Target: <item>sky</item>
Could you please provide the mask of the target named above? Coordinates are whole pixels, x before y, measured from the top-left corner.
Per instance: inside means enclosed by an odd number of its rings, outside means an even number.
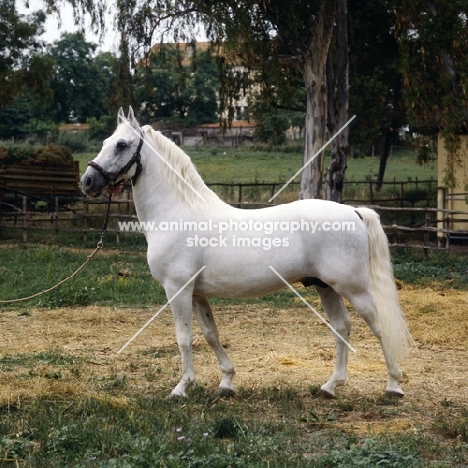
[[[74,24],[73,11],[71,6],[67,4],[60,7],[61,15],[60,22],[57,15],[48,15],[45,25],[45,33],[41,36],[48,44],[58,40],[63,32],[76,32],[80,28]],[[112,21],[109,15],[107,30],[102,43],[101,42],[99,36],[95,35],[89,26],[89,19],[85,31],[85,37],[88,42],[93,42],[99,45],[99,50],[106,51],[116,52],[118,48],[118,35],[112,31]],[[29,0],[29,9],[26,5],[24,0],[16,0],[16,6],[18,14],[29,14],[41,9],[42,5],[40,1],[34,0]],[[59,27],[59,22],[62,25]]]

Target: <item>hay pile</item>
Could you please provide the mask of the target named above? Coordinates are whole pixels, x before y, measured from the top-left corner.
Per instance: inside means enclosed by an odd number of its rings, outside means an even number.
[[[65,146],[51,145],[37,148],[25,146],[0,146],[0,167],[17,164],[19,163],[23,165],[36,164],[59,167],[73,165],[73,156],[69,148]]]

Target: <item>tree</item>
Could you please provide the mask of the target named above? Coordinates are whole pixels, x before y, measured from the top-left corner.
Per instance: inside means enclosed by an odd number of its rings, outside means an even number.
[[[440,131],[444,138],[449,153],[449,157],[445,182],[450,187],[455,183],[452,172],[453,164],[451,159],[459,157],[459,133],[468,129],[468,96],[466,92],[468,85],[468,0],[394,0],[396,20],[396,34],[399,42],[401,57],[400,66],[403,74],[404,86],[403,94],[406,104],[411,128],[426,135],[434,134]]]
[[[337,0],[335,40],[328,53],[326,70],[328,99],[327,106],[328,113],[327,124],[330,135],[334,135],[348,122],[349,88],[348,20],[347,0]],[[332,201],[341,202],[349,149],[347,126],[331,143],[330,148],[331,155],[325,178],[325,198]]]
[[[115,62],[109,53],[102,54],[95,57],[96,44],[87,42],[82,33],[64,33],[61,38],[50,48],[49,55],[54,61],[54,72],[49,85],[53,91],[55,107],[53,111],[56,121],[70,121],[75,119],[85,123],[88,118],[100,116],[106,112],[105,104],[113,78]]]
[[[144,0],[138,3],[128,0],[117,1],[117,26],[127,44],[131,39],[137,51],[150,49],[156,31],[162,36],[170,30],[174,41],[187,39],[200,22],[204,24],[210,38],[223,43],[223,47],[235,51],[239,60],[251,66],[261,67],[267,61],[281,63],[281,57],[288,56],[292,67],[296,69],[302,77],[306,92],[305,140],[303,162],[307,163],[325,142],[327,111],[327,94],[326,63],[335,22],[336,0],[299,0],[292,2],[281,0],[260,1],[256,0],[183,0],[176,2],[172,0]],[[322,189],[322,167],[323,155],[319,155],[302,173],[300,198],[320,198]],[[95,1],[93,15],[101,20],[102,3]],[[89,0],[69,0],[75,6],[89,7]],[[57,0],[45,0],[49,6],[54,7]]]
[[[195,42],[193,46],[189,46],[190,53],[184,51],[172,44],[162,44],[153,51],[145,61],[137,69],[139,85],[136,90],[136,98],[137,106],[142,108],[141,117],[146,121],[156,120],[183,123],[188,126],[215,122],[218,118],[217,90],[219,89],[218,70],[211,51],[197,51]]]
[[[203,23],[210,38],[235,53],[242,63],[260,69],[266,62],[282,64],[281,58],[285,56],[290,58],[290,67],[298,71],[304,83],[306,100],[305,137],[303,160],[305,165],[325,142],[327,111],[327,94],[326,63],[335,20],[336,0],[302,0],[291,2],[272,0],[266,2],[255,0],[184,0],[177,2],[170,0],[144,0],[139,3],[127,0],[117,2],[117,16],[116,23],[122,38],[122,45],[133,41],[135,51],[150,50],[156,31],[162,36],[170,30],[174,41],[186,39],[199,22]],[[321,198],[323,155],[319,155],[302,173],[300,198]],[[86,10],[93,6],[91,13],[95,20],[102,22],[102,3],[96,0],[70,0],[76,9]],[[50,8],[56,8],[56,0],[45,0]],[[220,92],[222,98],[228,93]]]
[[[349,4],[352,17],[351,28],[351,61],[350,80],[351,92],[350,105],[353,113],[358,115],[357,127],[354,133],[355,137],[361,137],[360,141],[354,139],[354,143],[369,143],[376,144],[381,141],[380,163],[377,179],[377,189],[382,184],[386,166],[392,144],[395,144],[400,128],[408,122],[402,94],[403,88],[403,78],[398,65],[400,51],[395,32],[395,15],[391,3],[386,0],[381,0],[370,2],[363,0],[350,0]]]
[[[13,101],[26,87],[37,95],[44,95],[47,78],[50,72],[51,62],[35,54],[42,49],[42,43],[39,38],[43,31],[43,24],[45,20],[45,14],[41,12],[26,16],[17,14],[14,0],[0,0],[0,109]]]
[[[3,139],[13,138],[15,141],[24,138],[27,134],[27,124],[30,118],[29,106],[27,100],[22,97],[18,97],[0,109],[0,138]]]
[[[313,2],[305,0],[290,2],[275,0],[264,2],[246,0],[240,1],[204,2],[207,7],[203,12],[208,15],[210,11],[217,25],[210,24],[218,40],[222,40],[225,47],[235,51],[240,60],[252,67],[264,70],[277,66],[276,77],[281,76],[281,72],[277,67],[293,69],[299,73],[302,78],[305,89],[305,122],[303,164],[307,164],[301,175],[300,198],[321,198],[322,190],[323,154],[316,157],[312,163],[308,164],[311,158],[325,143],[327,112],[327,92],[326,65],[335,19],[336,1],[321,0]],[[285,86],[283,81],[279,86]]]

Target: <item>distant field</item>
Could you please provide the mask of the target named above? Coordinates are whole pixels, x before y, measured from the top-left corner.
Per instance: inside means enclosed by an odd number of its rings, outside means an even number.
[[[196,149],[188,146],[185,150],[190,156],[206,183],[236,183],[269,182],[285,182],[302,167],[302,156],[299,152],[263,151],[256,151],[249,148],[224,148],[216,147]],[[394,151],[393,157],[388,160],[385,181],[391,181],[395,178],[399,181],[416,180],[427,180],[431,178],[437,179],[437,163],[433,161],[423,166],[417,165],[414,151],[406,150]],[[366,157],[348,160],[347,179],[351,181],[361,181],[373,179],[378,175],[379,157]],[[74,158],[80,161],[80,171],[84,172],[87,162],[95,157],[95,154],[76,154]],[[325,168],[328,164],[327,157],[324,163]]]

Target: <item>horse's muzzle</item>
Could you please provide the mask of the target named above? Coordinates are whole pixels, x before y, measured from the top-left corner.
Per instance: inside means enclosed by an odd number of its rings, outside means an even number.
[[[107,187],[108,181],[101,173],[92,167],[88,167],[81,179],[81,184],[82,192],[87,196],[93,198],[97,197],[101,195],[103,190]]]

